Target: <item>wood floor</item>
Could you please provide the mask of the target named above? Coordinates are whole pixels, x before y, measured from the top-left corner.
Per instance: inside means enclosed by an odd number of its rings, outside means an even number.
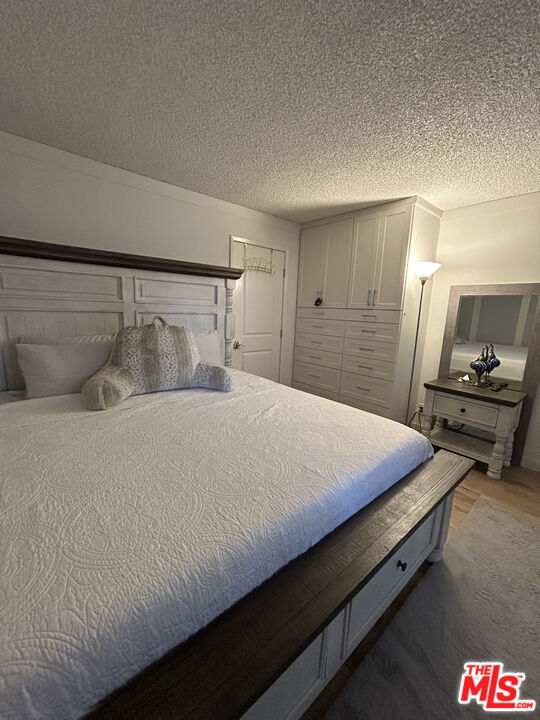
[[[485,474],[486,466],[478,462],[457,488],[455,492],[453,509],[450,522],[449,537],[456,532],[478,499],[483,498],[516,514],[540,519],[540,473],[514,466],[504,470],[502,481],[490,480]],[[303,716],[301,720],[320,720],[353,673],[376,642],[415,586],[429,569],[430,564],[424,563],[404,590],[399,595],[348,659],[335,677]]]

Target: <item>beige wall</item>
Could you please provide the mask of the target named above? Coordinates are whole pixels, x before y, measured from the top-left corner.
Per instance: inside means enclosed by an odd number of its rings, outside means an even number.
[[[437,377],[450,286],[460,284],[540,282],[540,192],[451,210],[444,212],[441,221],[437,259],[443,265],[433,278],[433,289],[429,311],[426,346],[423,357],[422,382]],[[540,399],[536,400],[523,460],[524,465],[540,470]]]
[[[287,251],[282,358],[283,382],[291,381],[299,239],[298,224],[151,179],[5,133],[0,132],[0,235],[2,235],[219,265],[229,265],[229,235],[235,235]]]

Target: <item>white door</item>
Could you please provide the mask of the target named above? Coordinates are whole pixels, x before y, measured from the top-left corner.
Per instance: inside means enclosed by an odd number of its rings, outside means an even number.
[[[279,382],[280,364],[285,252],[234,240],[232,244],[231,266],[245,268],[243,275],[236,283],[233,300],[236,332],[233,344],[232,367]],[[262,269],[254,269],[258,264]]]
[[[382,309],[401,309],[408,247],[411,213],[411,205],[382,211],[376,264],[373,306]]]
[[[377,245],[379,233],[380,219],[380,211],[366,211],[355,219],[354,227],[348,298],[348,308],[371,308],[375,286],[375,269]]]

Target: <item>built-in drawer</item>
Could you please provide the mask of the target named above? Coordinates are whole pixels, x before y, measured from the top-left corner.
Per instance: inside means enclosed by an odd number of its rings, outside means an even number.
[[[345,332],[345,320],[339,320],[304,318],[298,317],[296,323],[296,328],[297,332],[319,334],[343,337]]]
[[[328,391],[338,393],[339,389],[341,372],[338,370],[307,363],[295,361],[293,377],[294,381],[318,387]]]
[[[325,390],[321,388],[306,384],[293,380],[292,387],[317,396],[323,397],[331,400],[338,401],[338,393]]]
[[[394,384],[388,381],[360,376],[354,373],[343,372],[341,378],[340,395],[346,397],[361,400],[370,404],[390,408],[392,405],[392,396],[394,388]]]
[[[439,414],[443,416],[449,415],[455,418],[463,419],[464,422],[471,422],[483,425],[492,428],[496,426],[499,412],[499,408],[489,405],[481,404],[476,402],[451,396],[446,394],[441,394],[435,393],[433,412],[435,415]]]
[[[241,718],[241,720],[285,720],[291,716],[298,717],[301,713],[317,695],[325,684],[324,675],[325,665],[324,661],[326,652],[325,644],[327,631],[318,636],[308,647]]]
[[[345,395],[339,395],[338,400],[342,403],[356,408],[372,414],[391,419],[391,410],[384,407],[370,404]]]
[[[375,342],[371,340],[359,340],[351,338],[345,338],[343,345],[343,353],[349,355],[372,359],[373,360],[380,360],[392,362],[396,360],[398,344]]]
[[[386,323],[395,324],[399,324],[401,320],[401,311],[397,310],[371,309],[367,310],[355,309],[348,309],[346,312],[346,319],[353,321]]]
[[[356,374],[387,380],[393,380],[395,367],[395,363],[379,360],[372,362],[364,358],[360,358],[355,356],[342,355],[342,368],[344,371],[358,373]]]
[[[330,336],[317,335],[301,333],[296,333],[296,347],[301,347],[338,353],[343,351],[344,340],[341,338]]]
[[[347,311],[344,309],[317,307],[299,307],[297,310],[297,317],[302,318],[317,318],[337,320],[345,320],[347,317]]]
[[[319,350],[315,350],[308,348],[296,347],[294,356],[296,361],[311,363],[337,369],[341,369],[342,355],[337,353]]]
[[[345,329],[345,337],[351,338],[373,340],[373,341],[389,343],[397,343],[399,338],[399,332],[400,326],[395,324],[390,324],[371,322],[359,322],[347,321]]]
[[[346,653],[350,652],[359,642],[420,565],[430,553],[435,544],[435,521],[438,516],[435,510],[415,531],[401,547],[372,578],[366,586],[355,596],[350,605],[349,616],[346,631]]]

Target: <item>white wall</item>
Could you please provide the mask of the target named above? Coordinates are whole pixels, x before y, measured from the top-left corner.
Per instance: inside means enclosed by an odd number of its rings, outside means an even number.
[[[429,340],[425,346],[422,369],[422,383],[437,377],[450,286],[461,284],[540,282],[540,192],[455,209],[444,212],[441,221],[437,258],[443,267],[435,274],[429,313],[427,333]],[[537,395],[530,426],[522,464],[540,471],[540,399]]]
[[[282,358],[282,382],[291,382],[299,240],[298,224],[151,179],[5,133],[0,132],[0,235],[226,266],[229,262],[229,235],[235,235],[287,251]]]

